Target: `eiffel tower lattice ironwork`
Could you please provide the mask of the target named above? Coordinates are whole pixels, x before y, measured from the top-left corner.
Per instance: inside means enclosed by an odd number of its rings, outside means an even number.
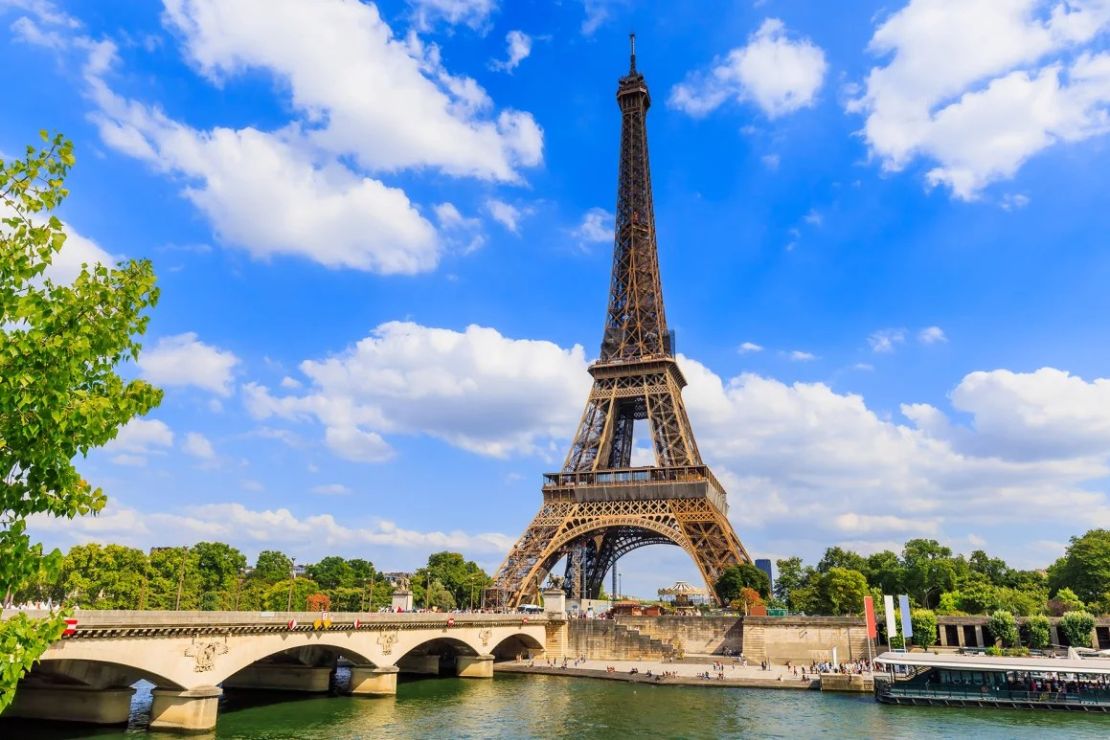
[[[695,561],[712,595],[723,568],[751,561],[727,518],[726,492],[702,460],[680,395],[686,381],[673,356],[673,335],[667,331],[658,260],[645,120],[651,97],[643,76],[636,69],[635,40],[632,36],[630,72],[620,79],[617,94],[622,123],[613,266],[609,301],[600,356],[589,370],[595,381],[562,471],[545,475],[542,507],[495,575],[485,600],[487,606],[515,607],[534,598],[541,584],[561,558],[567,561],[564,587],[571,597],[597,598],[605,575],[622,555],[649,544],[680,545]],[[632,468],[633,428],[638,419],[649,425],[656,465]]]

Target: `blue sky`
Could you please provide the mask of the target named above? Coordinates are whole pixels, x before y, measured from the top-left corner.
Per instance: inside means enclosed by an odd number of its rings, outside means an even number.
[[[719,3],[609,2],[186,0],[138,4],[0,0],[0,61],[7,70],[0,153],[15,154],[43,128],[67,133],[79,154],[62,215],[72,235],[57,268],[63,277],[84,259],[152,258],[162,291],[139,366],[126,369],[166,387],[164,405],[80,465],[112,502],[97,520],[37,524],[36,533],[59,547],[91,539],[151,546],[222,538],[250,553],[276,546],[305,561],[333,552],[368,557],[385,569],[413,568],[433,549],[457,548],[492,570],[538,508],[540,473],[559,468],[590,383],[584,369],[598,350],[609,275],[619,122],[614,97],[632,29],[654,101],[648,118],[664,295],[688,380],[686,399],[703,454],[729,489],[733,524],[754,556],[816,558],[831,543],[872,552],[916,536],[936,537],[963,553],[981,546],[1027,568],[1052,561],[1071,535],[1110,523],[1109,243],[1110,3],[1105,0],[924,0],[830,4],[783,0]],[[627,590],[643,593],[697,572],[677,548],[646,548],[621,562]]]

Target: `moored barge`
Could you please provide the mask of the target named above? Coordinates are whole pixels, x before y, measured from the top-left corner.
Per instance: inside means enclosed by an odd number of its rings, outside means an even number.
[[[907,705],[996,707],[1022,709],[1043,709],[1110,712],[1110,658],[1082,658],[1002,657],[921,653],[886,652],[876,658],[875,697],[881,703]]]

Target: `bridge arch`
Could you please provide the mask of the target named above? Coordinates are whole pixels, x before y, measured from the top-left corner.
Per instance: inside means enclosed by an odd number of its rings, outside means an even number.
[[[618,517],[610,517],[603,521],[588,519],[566,529],[546,547],[546,556],[536,561],[523,582],[539,583],[549,574],[557,563],[566,555],[565,548],[577,539],[601,534],[616,527],[640,531],[645,537],[639,542],[624,546],[622,554],[650,545],[665,544],[678,546],[690,556],[696,566],[701,569],[701,561],[692,544],[675,520],[665,515],[652,517],[637,515],[627,515]],[[707,573],[700,571],[708,587],[712,587]]]
[[[502,638],[490,651],[495,660],[514,660],[521,656],[525,658],[543,652],[545,645],[534,637],[524,632],[518,632]]]
[[[181,689],[187,688],[167,674],[160,673],[150,665],[135,665],[131,663],[107,660],[100,657],[92,658],[54,657],[47,654],[42,657],[23,680],[29,684],[71,685],[99,689],[129,687],[141,679],[161,687]]]

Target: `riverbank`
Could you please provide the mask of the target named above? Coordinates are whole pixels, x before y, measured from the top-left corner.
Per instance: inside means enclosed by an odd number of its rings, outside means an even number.
[[[804,681],[784,669],[763,671],[758,668],[737,666],[725,666],[724,678],[719,678],[721,671],[714,672],[711,666],[679,663],[659,663],[647,661],[600,661],[588,660],[577,665],[569,664],[567,668],[542,664],[530,665],[524,662],[503,662],[494,664],[494,672],[545,675],[596,679],[629,683],[657,685],[779,689],[792,690],[819,690],[821,685],[818,677],[809,673]],[[696,675],[707,671],[712,677],[707,679]],[[678,674],[664,677],[660,675],[666,671]],[[614,672],[609,672],[605,666],[615,667]],[[632,668],[636,668],[637,673],[631,673]]]

